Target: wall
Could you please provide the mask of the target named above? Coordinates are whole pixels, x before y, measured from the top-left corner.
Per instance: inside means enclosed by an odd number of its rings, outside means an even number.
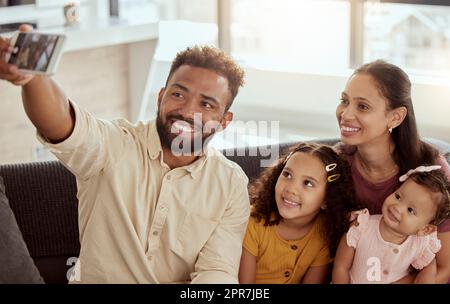
[[[98,117],[107,119],[117,117],[124,117],[129,118],[128,83],[128,45],[118,45],[116,46],[106,47],[74,52],[65,53],[62,58],[57,72],[54,77],[64,88],[69,97],[74,101]],[[21,100],[20,89],[4,81],[0,81],[0,164],[22,162],[27,162],[35,160],[35,151],[40,145],[35,136],[35,130],[24,112]]]

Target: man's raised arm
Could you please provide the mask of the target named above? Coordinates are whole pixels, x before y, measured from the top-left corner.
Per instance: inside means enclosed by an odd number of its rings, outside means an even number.
[[[41,76],[35,76],[26,84],[22,86],[23,105],[26,113],[40,134],[49,141],[54,143],[63,141],[70,136],[74,127],[75,117],[73,110],[64,93],[52,79]]]
[[[18,71],[17,67],[6,63],[4,57],[7,52],[12,52],[12,48],[8,39],[0,38],[0,79],[6,80],[16,85],[22,86],[22,92],[23,102],[26,113],[40,134],[51,142],[59,142],[69,137],[74,127],[75,117],[67,98],[64,93],[60,88],[52,79],[42,76],[35,76]],[[22,25],[18,30],[27,32],[32,30],[31,26],[26,25]]]

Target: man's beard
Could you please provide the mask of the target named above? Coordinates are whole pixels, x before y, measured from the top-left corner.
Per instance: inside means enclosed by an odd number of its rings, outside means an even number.
[[[177,156],[190,156],[194,155],[198,156],[202,154],[203,148],[206,147],[209,142],[217,130],[218,129],[214,129],[209,133],[203,133],[203,126],[201,123],[196,125],[193,120],[184,118],[180,115],[168,115],[166,118],[166,125],[163,121],[158,108],[158,113],[156,121],[156,126],[162,147],[165,148],[170,149],[172,153]],[[171,130],[172,126],[171,121],[177,121],[177,120],[186,122],[195,130],[200,130],[200,132],[196,132],[192,138],[188,138],[180,134],[174,134]]]

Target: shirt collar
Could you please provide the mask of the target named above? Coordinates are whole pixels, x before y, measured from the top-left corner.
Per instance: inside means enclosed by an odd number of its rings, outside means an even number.
[[[195,179],[198,174],[199,174],[201,170],[204,166],[209,156],[210,152],[208,152],[208,147],[207,147],[203,150],[205,150],[202,156],[200,156],[197,160],[192,163],[188,165],[183,167],[184,168],[190,173],[191,177]]]
[[[154,160],[159,157],[162,153],[162,148],[160,140],[159,135],[156,128],[156,120],[152,120],[154,121],[149,122],[149,128],[147,146],[147,151],[150,158],[150,159]]]
[[[147,148],[148,156],[153,160],[159,158],[162,160],[162,148],[160,138],[156,128],[156,120],[152,120],[154,121],[149,122],[149,132],[148,137]],[[191,177],[195,179],[195,178],[199,173],[205,164],[208,158],[212,153],[211,148],[205,147],[203,155],[198,158],[197,160],[190,164],[179,168],[184,169],[190,173]],[[161,160],[161,166],[163,164]]]

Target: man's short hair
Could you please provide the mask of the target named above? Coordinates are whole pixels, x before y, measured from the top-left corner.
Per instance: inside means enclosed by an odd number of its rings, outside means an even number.
[[[244,71],[237,65],[235,61],[221,50],[217,48],[208,46],[195,46],[193,47],[189,47],[185,50],[178,53],[172,63],[169,75],[166,81],[166,86],[174,72],[182,65],[186,65],[203,68],[213,71],[224,77],[228,80],[228,88],[232,97],[226,108],[228,110],[237,94],[239,89],[244,83]]]

